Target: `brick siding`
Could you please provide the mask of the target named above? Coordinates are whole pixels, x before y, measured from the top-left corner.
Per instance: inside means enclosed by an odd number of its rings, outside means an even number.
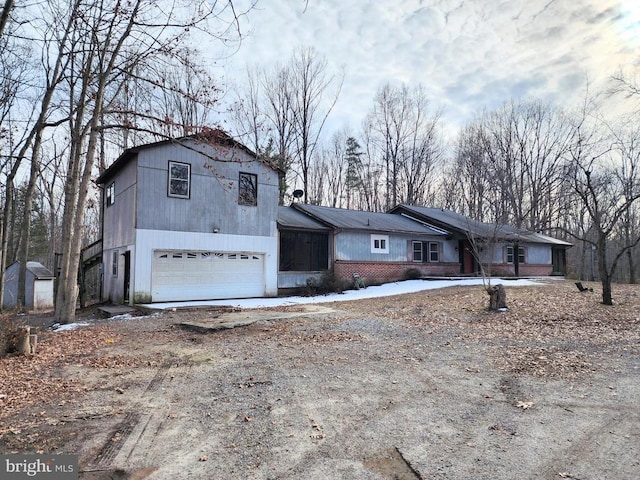
[[[374,284],[402,280],[407,278],[407,270],[412,269],[417,269],[422,277],[435,276],[460,276],[460,263],[436,263],[388,262],[383,263],[375,262],[337,261],[334,265],[334,272],[336,276],[350,281],[356,272],[367,284]],[[550,276],[553,269],[552,265],[540,265],[520,264],[519,269],[520,276]],[[514,276],[514,268],[512,264],[493,264],[492,269],[492,276],[505,276],[510,277]]]
[[[435,264],[406,262],[387,262],[389,263],[368,262],[336,261],[334,267],[334,271],[337,276],[348,280],[352,279],[354,273],[358,273],[365,282],[373,284],[401,280],[406,278],[406,272],[410,269],[416,269],[420,271],[421,276],[454,276],[460,274],[460,263],[439,263]]]
[[[553,265],[529,264],[519,264],[519,277],[528,276],[550,276],[553,272]],[[513,264],[492,264],[492,276],[515,276],[515,272]]]

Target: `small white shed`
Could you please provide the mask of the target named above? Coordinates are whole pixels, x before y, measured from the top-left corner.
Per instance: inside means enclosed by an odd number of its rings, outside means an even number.
[[[25,292],[25,306],[27,310],[48,310],[54,308],[54,274],[39,262],[29,261],[27,265]],[[20,264],[17,262],[7,268],[4,275],[4,285],[3,308],[8,309],[17,307],[19,270]]]

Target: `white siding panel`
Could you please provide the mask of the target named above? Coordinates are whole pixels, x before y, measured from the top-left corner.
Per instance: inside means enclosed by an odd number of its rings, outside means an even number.
[[[142,230],[137,230],[135,256],[133,260],[135,276],[132,280],[134,285],[134,298],[150,301],[152,296],[154,253],[158,251],[191,252],[209,252],[247,254],[255,255],[262,258],[262,291],[258,294],[249,296],[277,296],[277,237],[272,237],[185,232],[150,230]],[[247,296],[246,292],[242,294],[244,288],[252,289],[254,287],[244,287],[238,286],[239,278],[246,278],[246,272],[243,267],[238,265],[229,272],[227,278],[236,280],[237,289],[229,289],[228,294],[221,298],[239,298],[239,294]],[[152,301],[157,301],[154,297]]]
[[[37,278],[34,282],[33,291],[33,310],[44,310],[54,308],[53,295],[53,279],[43,279],[39,280]]]

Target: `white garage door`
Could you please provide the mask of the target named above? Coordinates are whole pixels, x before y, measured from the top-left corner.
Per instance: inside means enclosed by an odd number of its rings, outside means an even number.
[[[179,251],[154,251],[152,282],[152,301],[174,301],[261,297],[265,294],[264,254]]]

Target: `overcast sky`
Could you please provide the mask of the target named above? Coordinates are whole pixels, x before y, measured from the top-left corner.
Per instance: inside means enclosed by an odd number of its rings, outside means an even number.
[[[584,95],[587,79],[594,91],[622,66],[629,66],[640,58],[640,0],[309,0],[306,9],[304,0],[261,0],[244,21],[244,28],[249,34],[236,54],[226,62],[228,81],[241,76],[246,65],[270,65],[287,62],[296,47],[312,47],[327,59],[330,70],[336,73],[345,68],[344,86],[332,117],[331,128],[338,128],[345,124],[357,131],[364,116],[372,106],[375,93],[384,83],[416,85],[422,83],[434,105],[445,107],[445,121],[453,128],[459,127],[483,107],[493,108],[511,99],[541,98],[559,105],[572,104]]]

